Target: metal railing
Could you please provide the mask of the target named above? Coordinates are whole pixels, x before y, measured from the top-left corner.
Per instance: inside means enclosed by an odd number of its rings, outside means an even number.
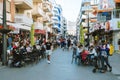
[[[45,14],[41,7],[38,5],[34,5],[33,12],[33,14],[40,14],[42,16],[46,15]]]
[[[18,23],[19,23],[31,26],[32,23],[33,25],[33,21],[32,18],[30,18],[27,16],[23,14],[16,14],[15,17],[15,22]]]
[[[82,3],[90,3],[92,1],[90,0],[82,0]]]
[[[33,7],[33,0],[15,0],[15,3],[18,4],[22,2],[23,2],[30,6],[31,7]]]
[[[43,24],[39,22],[35,22],[34,21],[35,29],[39,29],[43,30]]]

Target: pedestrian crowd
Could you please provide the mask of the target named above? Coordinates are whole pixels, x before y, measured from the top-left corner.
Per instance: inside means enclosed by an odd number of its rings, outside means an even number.
[[[110,73],[112,71],[112,67],[109,62],[110,50],[110,45],[108,43],[102,42],[100,43],[102,44],[94,45],[89,46],[91,47],[85,48],[82,44],[78,44],[77,40],[76,39],[72,39],[68,38],[69,39],[61,38],[56,40],[52,40],[48,39],[47,42],[45,38],[42,38],[38,37],[35,39],[35,43],[32,47],[29,36],[27,34],[26,36],[23,34],[17,35],[19,34],[15,35],[8,34],[7,41],[7,62],[9,66],[15,67],[19,67],[23,66],[27,64],[34,63],[34,62],[36,63],[42,58],[46,58],[48,63],[50,64],[51,56],[53,49],[55,49],[55,47],[59,46],[64,50],[68,50],[72,48],[73,52],[72,59],[72,64],[75,59],[75,63],[80,64],[86,65],[90,65],[94,66],[93,72],[96,72],[98,70],[103,73],[107,71],[109,69]],[[0,53],[1,61],[3,55],[1,54],[2,52],[2,40],[0,40]]]
[[[100,71],[101,73],[105,73],[106,71],[110,71],[111,73],[112,69],[112,65],[111,67],[109,60],[109,56],[111,56],[110,51],[110,44],[106,43],[108,42],[102,41],[101,44],[97,45],[90,45],[90,47],[85,48],[87,47],[85,47],[81,44],[78,45],[74,44],[73,47],[72,64],[74,60],[75,62],[76,63],[80,65],[81,64],[86,65],[90,65],[94,66],[93,70],[94,74],[96,71]]]
[[[23,34],[24,35],[20,34],[21,35],[17,34],[13,35],[12,34],[8,34],[7,39],[7,63],[9,66],[16,67],[20,67],[26,65],[24,64],[29,64],[34,62],[38,62],[41,58],[46,58],[47,56],[47,62],[50,63],[50,56],[54,47],[56,47],[55,44],[56,46],[56,41],[48,40],[46,42],[45,38],[43,38],[37,37],[35,40],[35,44],[33,45],[31,45],[30,37],[26,34],[27,35]],[[2,47],[2,40],[0,40],[0,58],[2,62],[3,55],[2,54],[3,45]]]

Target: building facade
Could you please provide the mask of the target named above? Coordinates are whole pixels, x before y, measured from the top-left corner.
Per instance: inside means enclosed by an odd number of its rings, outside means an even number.
[[[89,41],[89,42],[93,44],[97,44],[103,41],[108,42],[114,45],[115,49],[118,50],[119,50],[119,44],[118,46],[119,36],[117,35],[119,32],[119,18],[118,20],[119,16],[119,4],[120,4],[119,0],[83,0],[81,6],[80,10],[79,15],[76,22],[77,28],[81,29],[82,26],[84,33],[84,41],[88,42],[88,40],[85,39],[87,39],[88,39],[88,34],[89,36]],[[79,40],[81,39],[82,35],[80,33],[82,32],[76,31],[78,32],[77,34],[80,39]],[[101,4],[98,4],[99,3]]]

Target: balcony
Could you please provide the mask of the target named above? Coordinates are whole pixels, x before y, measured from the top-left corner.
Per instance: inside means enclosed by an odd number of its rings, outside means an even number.
[[[88,25],[86,22],[82,22],[83,27],[87,27]]]
[[[82,18],[83,19],[87,19],[87,16],[86,15],[82,15],[81,19]]]
[[[59,21],[58,17],[52,17],[52,20]]]
[[[49,16],[47,15],[46,14],[43,18],[43,22],[49,22],[50,20]]]
[[[40,3],[44,0],[34,0],[32,1],[36,3]]]
[[[85,4],[90,4],[91,2],[91,0],[82,0],[82,3]]]
[[[18,23],[30,26],[33,24],[33,19],[32,19],[27,16],[23,14],[16,14],[15,17],[15,22]]]
[[[35,22],[34,25],[35,25],[35,29],[38,29],[43,30],[43,24],[39,22]]]
[[[40,5],[34,5],[34,7],[32,13],[33,16],[43,17],[45,14],[41,8]]]
[[[99,0],[95,0],[91,1],[91,4],[89,5],[94,6],[98,6],[100,2]]]
[[[50,21],[45,24],[50,27],[53,25],[53,21]]]
[[[43,11],[48,12],[50,12],[52,10],[51,7],[51,3],[47,1],[43,1],[42,5]]]
[[[89,16],[89,18],[96,18],[98,17],[90,13]]]
[[[92,11],[93,10],[91,6],[83,6],[82,9],[82,11]]]
[[[55,24],[60,24],[60,22],[59,21],[53,20],[52,23]]]
[[[53,16],[53,13],[51,12],[47,12],[47,15],[51,17]]]
[[[6,13],[6,17],[7,15],[6,20],[11,22],[11,14],[10,13]]]
[[[16,5],[18,5],[16,7],[20,9],[22,8],[23,9],[32,9],[33,7],[33,0],[14,0],[15,4]]]

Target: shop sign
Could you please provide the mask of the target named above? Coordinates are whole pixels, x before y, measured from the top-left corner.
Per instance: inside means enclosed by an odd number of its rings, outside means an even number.
[[[108,9],[116,7],[115,6],[114,0],[98,0],[100,1],[99,4],[100,2],[99,9],[101,10],[105,10],[106,9],[107,10]]]
[[[120,21],[117,22],[118,28],[120,28]]]

